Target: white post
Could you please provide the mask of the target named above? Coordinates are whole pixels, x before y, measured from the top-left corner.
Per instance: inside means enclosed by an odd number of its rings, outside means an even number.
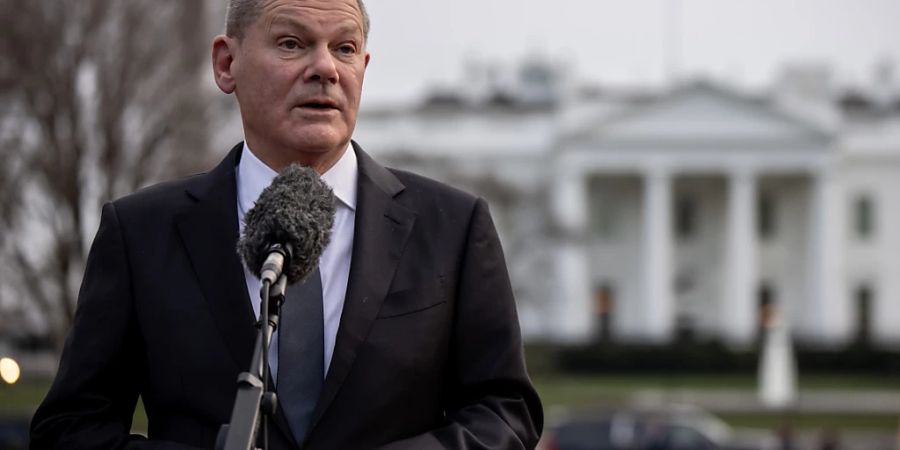
[[[672,290],[673,281],[672,277],[671,182],[669,174],[664,170],[654,168],[645,173],[644,200],[644,216],[643,257],[645,273],[644,309],[645,325],[646,329],[641,332],[649,341],[664,342],[672,337],[674,317],[674,300]]]
[[[797,401],[797,368],[789,331],[785,321],[776,313],[764,330],[764,337],[762,353],[758,373],[758,396],[763,405],[770,409],[783,409],[791,407]]]
[[[840,197],[839,179],[826,169],[812,177],[810,200],[810,224],[811,228],[808,257],[809,267],[808,288],[808,298],[804,305],[803,314],[806,318],[803,322],[803,333],[806,337],[815,339],[817,343],[837,345],[846,342],[850,337],[852,315],[841,263],[841,242],[844,236],[845,209]]]
[[[726,271],[721,319],[722,335],[728,342],[734,345],[744,346],[752,343],[756,328],[757,249],[756,225],[756,184],[755,175],[747,170],[737,170],[730,175],[728,190],[727,240],[725,257]]]
[[[591,313],[591,287],[588,250],[586,241],[588,225],[588,212],[587,189],[585,177],[579,173],[570,172],[557,175],[553,193],[554,199],[555,216],[561,235],[556,257],[557,287],[558,297],[551,300],[551,306],[556,311],[552,334],[558,341],[575,343],[587,341],[591,336],[593,315]]]

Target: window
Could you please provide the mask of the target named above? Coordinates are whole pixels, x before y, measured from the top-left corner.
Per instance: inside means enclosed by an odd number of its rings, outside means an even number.
[[[596,320],[598,330],[596,330],[601,341],[609,341],[612,336],[612,331],[611,316],[613,311],[615,294],[612,285],[608,283],[604,283],[595,289],[594,294],[594,313]]]
[[[873,291],[871,287],[867,284],[863,284],[857,288],[855,296],[857,311],[856,338],[858,343],[863,344],[869,344],[871,336],[871,326]]]
[[[765,282],[760,285],[758,292],[758,339],[764,338],[767,329],[774,325],[779,318],[779,314],[775,290],[769,282]]]
[[[611,238],[615,236],[616,228],[614,209],[608,202],[596,201],[592,206],[591,216],[592,224],[592,228],[597,236],[603,238]]]
[[[716,447],[708,438],[701,434],[698,430],[681,425],[672,425],[669,430],[668,439],[668,445],[665,447],[673,450],[700,450],[715,449]]]
[[[591,228],[595,236],[603,239],[607,239],[615,237],[617,232],[617,215],[619,211],[616,197],[609,191],[607,186],[601,182],[594,181],[590,187],[590,214],[589,218]]]
[[[757,220],[759,238],[764,239],[770,239],[774,237],[776,232],[776,203],[774,197],[770,194],[762,193],[759,198]]]
[[[679,197],[676,202],[675,209],[676,218],[675,216],[676,235],[681,239],[689,239],[696,235],[697,231],[697,206],[695,198],[691,196],[685,195]]]
[[[866,195],[862,195],[856,199],[854,208],[855,212],[855,227],[858,238],[865,239],[871,238],[874,234],[875,206],[870,196]]]

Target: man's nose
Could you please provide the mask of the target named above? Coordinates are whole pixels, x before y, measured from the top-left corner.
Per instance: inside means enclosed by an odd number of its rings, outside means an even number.
[[[331,51],[327,46],[317,46],[314,51],[309,54],[310,61],[305,71],[304,78],[306,81],[317,82],[324,84],[336,84],[338,81],[338,72],[335,63],[334,56]]]

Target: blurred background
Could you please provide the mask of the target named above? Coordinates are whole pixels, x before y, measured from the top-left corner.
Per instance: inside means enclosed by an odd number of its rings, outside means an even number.
[[[900,250],[900,96],[900,2],[893,0],[600,0],[427,2],[395,0],[367,4],[373,22],[369,45],[372,54],[355,139],[381,162],[439,179],[486,197],[499,230],[517,299],[530,370],[547,409],[544,448],[560,450],[754,448],[779,449],[900,449]],[[24,448],[27,422],[52,381],[102,203],[157,181],[206,170],[242,137],[235,101],[216,90],[209,65],[210,41],[223,27],[225,0],[0,0],[0,384],[0,448]],[[139,410],[134,429],[147,429]]]

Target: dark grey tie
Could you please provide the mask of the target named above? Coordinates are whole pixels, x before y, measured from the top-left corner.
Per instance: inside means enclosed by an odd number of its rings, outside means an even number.
[[[280,318],[277,385],[277,393],[280,404],[285,414],[296,441],[302,445],[308,433],[313,415],[323,382],[324,374],[323,311],[322,285],[319,271],[317,267],[303,282],[288,287]]]

